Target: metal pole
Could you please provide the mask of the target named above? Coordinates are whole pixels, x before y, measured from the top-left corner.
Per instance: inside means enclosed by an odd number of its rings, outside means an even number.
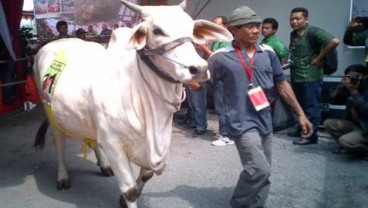
[[[14,85],[23,84],[27,82],[27,80],[22,80],[20,81],[9,83],[4,84],[0,85],[0,89],[2,87],[10,86]]]
[[[194,17],[193,19],[196,19],[198,16],[203,10],[212,0],[208,0],[205,4],[198,12]]]
[[[0,60],[0,64],[5,63],[9,63],[9,60]],[[18,58],[20,59],[16,59],[15,62],[18,61],[23,61],[28,59],[26,58]]]
[[[2,84],[1,83],[0,88],[3,87],[10,86],[14,85],[23,84],[27,82],[27,80],[20,80],[20,81],[8,83]],[[11,62],[10,61],[6,60],[0,60],[0,64],[7,63]],[[16,61],[23,61],[28,59],[26,58],[20,58],[18,59],[14,60]]]

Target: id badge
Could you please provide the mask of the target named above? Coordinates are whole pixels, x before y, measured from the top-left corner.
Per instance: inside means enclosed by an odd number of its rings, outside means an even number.
[[[248,95],[252,103],[256,110],[257,111],[259,111],[269,106],[271,106],[270,105],[263,90],[260,86],[256,87],[255,87],[248,90]]]

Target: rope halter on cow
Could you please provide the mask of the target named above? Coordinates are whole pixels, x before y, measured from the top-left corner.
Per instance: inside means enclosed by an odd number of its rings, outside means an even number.
[[[164,44],[154,49],[151,49],[147,47],[147,46],[142,49],[137,51],[140,57],[145,63],[151,69],[160,77],[165,80],[172,83],[180,83],[180,81],[174,79],[160,70],[151,60],[149,57],[151,55],[155,55],[157,54],[170,61],[182,66],[183,67],[193,71],[192,66],[188,66],[163,55],[165,53],[185,43],[186,42],[192,42],[192,38],[188,37],[183,37],[175,40],[169,43]]]
[[[171,83],[173,83],[178,84],[183,82],[176,80],[162,71],[153,63],[149,57],[151,55],[159,55],[166,59],[192,71],[193,66],[188,66],[163,55],[165,53],[185,43],[186,42],[192,42],[192,39],[188,37],[184,37],[175,40],[169,43],[164,44],[154,49],[151,49],[146,46],[146,47],[142,49],[137,51],[138,54],[140,58],[156,75],[165,80]],[[155,92],[155,94],[159,97],[160,97],[166,102],[178,109],[179,108],[181,104],[186,98],[185,90],[181,90],[183,94],[181,100],[178,102],[173,102],[166,99],[162,97],[159,93]],[[142,72],[141,68],[138,60],[138,67],[142,77],[146,84],[152,89],[154,89],[152,87],[146,79]]]

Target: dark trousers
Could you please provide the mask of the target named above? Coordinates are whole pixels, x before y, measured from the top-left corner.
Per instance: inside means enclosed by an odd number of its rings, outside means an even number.
[[[10,83],[15,81],[15,63],[12,61],[10,61],[7,63],[0,64],[0,71],[1,83],[2,85]],[[9,86],[5,86],[1,87],[1,90],[4,104],[10,104],[13,102],[15,91],[15,85],[11,85]]]
[[[218,115],[219,123],[219,132],[221,136],[227,136],[226,122],[224,112],[223,90],[223,86],[222,82],[218,82],[217,85],[214,86],[215,89],[213,94],[214,98],[215,108],[216,114]]]
[[[318,139],[317,133],[321,120],[321,113],[322,109],[321,98],[322,85],[322,81],[314,81],[312,82],[311,82],[292,83],[292,87],[294,91],[298,101],[305,113],[307,117],[313,125],[313,133],[310,138],[313,139]]]
[[[201,88],[197,90],[189,88],[189,94],[187,94],[187,99],[190,109],[191,113],[191,117],[194,122],[195,127],[197,131],[203,131],[207,130],[207,117],[206,112],[207,114],[207,107],[206,109],[207,104],[206,93],[206,88],[202,82],[201,84]]]

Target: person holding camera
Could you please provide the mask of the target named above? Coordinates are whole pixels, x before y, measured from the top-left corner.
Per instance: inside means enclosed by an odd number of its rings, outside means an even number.
[[[365,46],[366,53],[365,62],[367,69],[368,67],[368,17],[362,17],[360,16],[352,18],[344,34],[343,41],[346,45],[353,46]]]
[[[347,104],[346,113],[346,120],[336,119],[328,119],[324,121],[324,126],[328,133],[336,139],[340,147],[333,151],[333,153],[341,154],[346,153],[359,154],[367,156],[368,150],[368,86],[364,77],[368,74],[365,66],[359,64],[349,65],[345,71],[345,74],[341,80],[341,84],[331,91],[331,104]]]
[[[354,17],[350,22],[344,34],[343,41],[346,45],[353,46],[365,46],[366,44],[366,40],[368,37],[368,17]]]

